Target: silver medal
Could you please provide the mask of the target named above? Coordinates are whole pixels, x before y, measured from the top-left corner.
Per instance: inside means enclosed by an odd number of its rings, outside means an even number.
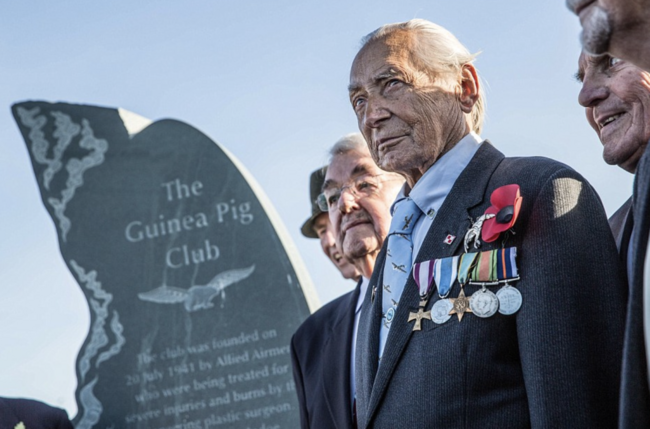
[[[499,301],[499,312],[505,315],[511,315],[515,313],[520,309],[522,302],[522,296],[520,292],[516,288],[509,285],[506,285],[497,292],[497,296]]]
[[[435,302],[431,309],[431,317],[433,321],[437,324],[442,324],[448,321],[452,316],[448,313],[453,309],[453,305],[449,299],[442,299]]]
[[[475,315],[482,318],[486,318],[492,316],[497,312],[499,305],[499,301],[496,295],[485,287],[471,295],[469,302],[470,308]]]

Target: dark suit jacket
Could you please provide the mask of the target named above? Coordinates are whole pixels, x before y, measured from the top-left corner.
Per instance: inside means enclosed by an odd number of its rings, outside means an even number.
[[[630,283],[630,296],[628,300],[622,375],[619,427],[623,429],[644,428],[650,428],[650,394],[648,384],[648,374],[644,335],[643,316],[643,269],[650,227],[650,146],[649,144],[637,167],[634,186],[633,199],[634,233],[632,237],[632,256],[632,277]]]
[[[291,339],[291,352],[294,378],[299,402],[302,428],[352,429],[352,407],[350,374],[351,346],[354,324],[355,309],[361,285],[360,281],[354,291],[340,297],[324,306],[308,318],[299,328]]]
[[[484,320],[467,313],[460,323],[455,315],[442,325],[423,319],[421,332],[412,332],[413,324],[406,321],[410,312],[416,310],[419,302],[418,290],[411,275],[407,281],[391,326],[381,362],[377,360],[381,307],[371,303],[370,292],[381,280],[386,248],[379,254],[362,309],[358,335],[356,361],[357,411],[359,428],[545,428],[614,428],[617,422],[624,311],[626,292],[622,269],[618,263],[616,247],[599,198],[587,182],[567,166],[545,158],[507,158],[486,141],[456,181],[429,230],[415,262],[461,254],[464,234],[470,226],[469,217],[476,219],[491,205],[489,199],[493,190],[506,184],[519,184],[523,198],[521,213],[505,246],[516,246],[521,279],[516,285],[523,297],[522,307],[515,315],[498,314]],[[496,242],[482,244],[481,251],[502,246],[503,235]],[[461,289],[456,281],[449,297],[457,297]],[[450,246],[444,243],[448,233],[458,237]],[[479,288],[467,285],[464,289],[468,297]],[[378,287],[375,302],[380,301],[382,287]],[[435,292],[427,308],[440,298]]]
[[[61,409],[50,406],[38,401],[28,399],[6,398],[0,398],[0,429],[14,429],[21,421],[26,429],[74,429],[65,411]]]
[[[626,261],[627,249],[631,235],[633,226],[632,203],[632,196],[609,218],[609,223],[623,264]]]

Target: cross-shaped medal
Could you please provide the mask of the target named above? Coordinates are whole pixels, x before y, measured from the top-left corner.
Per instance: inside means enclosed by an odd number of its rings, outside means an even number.
[[[413,327],[413,331],[421,331],[421,320],[424,319],[431,320],[431,311],[426,311],[425,313],[424,308],[420,307],[417,313],[411,312],[409,314],[408,322],[415,320],[414,326]]]

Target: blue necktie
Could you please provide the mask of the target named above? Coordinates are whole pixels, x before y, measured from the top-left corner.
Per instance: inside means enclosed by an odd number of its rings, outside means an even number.
[[[398,303],[412,267],[412,254],[413,250],[412,233],[414,226],[422,213],[416,204],[408,197],[396,203],[388,237],[387,253],[383,272],[382,309],[383,318],[381,322],[380,333],[379,356],[382,356],[389,330],[395,315]]]

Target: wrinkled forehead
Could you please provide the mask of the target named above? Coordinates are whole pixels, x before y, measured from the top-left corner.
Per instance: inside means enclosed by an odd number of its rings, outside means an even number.
[[[584,70],[607,61],[609,57],[607,55],[595,56],[589,55],[582,51],[578,58],[578,66],[580,70]]]
[[[379,72],[384,67],[398,66],[412,62],[414,58],[413,53],[413,48],[416,41],[413,34],[404,30],[398,30],[388,35],[372,41],[366,44],[356,55],[351,68],[350,79],[351,83],[356,79],[367,73]]]
[[[339,187],[345,183],[358,177],[365,175],[376,175],[382,173],[369,154],[365,154],[358,151],[351,151],[334,156],[328,168],[326,177],[323,186],[323,190],[334,187]]]

